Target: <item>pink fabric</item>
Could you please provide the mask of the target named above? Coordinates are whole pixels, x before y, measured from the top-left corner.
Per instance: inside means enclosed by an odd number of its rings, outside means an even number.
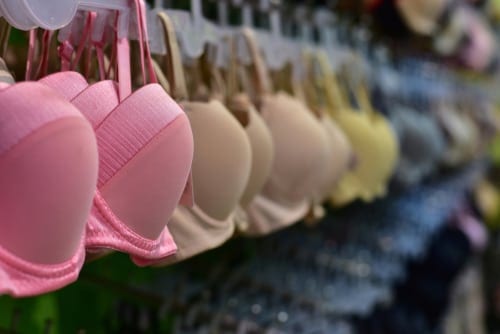
[[[53,265],[47,264],[38,264],[29,262],[17,257],[4,249],[0,247],[0,295],[7,294],[17,297],[22,297],[35,296],[57,290],[70,284],[76,281],[84,262],[85,256],[83,237],[82,242],[76,254],[69,260],[65,262]]]
[[[480,71],[485,69],[491,63],[495,50],[495,41],[490,33],[484,25],[484,23],[475,15],[470,15],[468,27],[468,35],[470,40],[470,44],[460,52],[466,64],[472,68],[472,69]]]
[[[89,124],[76,109],[52,90],[37,82],[25,82],[0,90],[0,142],[3,146],[0,155],[0,225],[0,293],[7,293],[17,296],[27,296],[44,293],[59,288],[76,280],[84,259],[84,241],[85,229],[97,180],[98,157],[95,137]]]
[[[106,122],[101,124],[96,130],[96,135],[98,140],[100,157],[99,188],[111,178],[166,126],[183,113],[179,106],[171,99],[167,99],[162,87],[158,85],[149,85],[140,89],[120,104],[118,108],[107,116]],[[88,109],[80,105],[76,106],[86,115]],[[100,98],[108,98],[106,95]]]
[[[489,237],[488,232],[483,223],[480,222],[476,217],[471,214],[467,212],[463,212],[458,215],[456,220],[456,224],[459,229],[463,231],[468,238],[473,248],[477,252],[481,252],[485,250],[488,244]]]
[[[72,103],[74,105],[79,109],[90,122],[95,130],[101,125],[101,124],[119,104],[118,96],[116,92],[117,88],[117,84],[114,81],[108,80],[106,81],[102,81],[95,84],[77,93],[69,91],[65,94]]]
[[[68,72],[61,72],[52,74],[43,78],[38,81],[51,88],[60,95],[66,100],[71,100],[79,94],[88,87],[87,81],[80,73],[74,72],[66,71]]]
[[[0,142],[0,154],[4,153],[25,137],[44,124],[69,116],[81,116],[75,108],[67,108],[67,102],[60,99],[49,89],[45,88],[39,84],[26,82],[14,85],[1,91],[2,100],[0,109],[2,113],[1,133],[2,139]],[[49,100],[51,108],[44,108],[43,112],[34,112],[41,106],[46,105],[39,102],[45,100]],[[24,108],[33,108],[28,112],[18,112],[22,105]],[[25,103],[30,103],[30,107],[24,107]],[[44,96],[45,92],[48,95]]]
[[[132,230],[117,217],[109,207],[97,190],[91,215],[87,225],[86,247],[88,251],[92,253],[99,252],[104,248],[125,252],[132,255],[134,262],[139,265],[145,265],[149,263],[149,260],[155,260],[162,259],[175,253],[177,249],[172,237],[166,228],[155,241],[139,235]]]

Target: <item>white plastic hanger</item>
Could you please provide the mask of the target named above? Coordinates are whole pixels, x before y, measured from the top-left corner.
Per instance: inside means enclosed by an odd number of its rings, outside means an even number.
[[[336,69],[338,64],[337,59],[338,61],[339,49],[338,44],[336,38],[336,33],[334,29],[335,19],[334,15],[329,11],[323,9],[319,9],[314,12],[313,16],[313,20],[314,24],[317,29],[319,34],[320,46],[323,52],[325,52],[333,68]]]
[[[191,6],[190,11],[188,11],[169,9],[165,10],[171,19],[179,39],[180,39],[181,50],[186,57],[193,59],[199,58],[203,53],[205,44],[207,40],[205,28],[205,21],[202,14],[202,4],[201,0],[191,0]]]
[[[150,49],[153,54],[164,55],[167,53],[165,42],[164,33],[162,27],[158,18],[158,13],[162,11],[167,7],[165,1],[166,0],[155,0],[153,8],[147,11],[147,22],[149,38]]]
[[[271,70],[281,70],[290,60],[290,52],[294,50],[294,49],[284,36],[282,30],[281,14],[279,9],[280,1],[262,0],[260,2],[260,7],[261,11],[268,12],[270,21],[270,31],[262,41],[261,46],[263,52],[268,66]]]
[[[164,42],[163,31],[157,16],[158,12],[164,11],[171,19],[178,38],[179,38],[182,54],[190,59],[196,59],[203,55],[205,44],[218,44],[220,37],[220,32],[218,26],[203,17],[201,0],[191,0],[191,7],[189,11],[165,8],[165,1],[160,0],[156,0],[154,8],[148,13],[148,30],[150,33],[150,44],[152,53],[163,55],[167,52]]]
[[[304,51],[314,52],[315,47],[313,40],[313,24],[310,19],[310,14],[309,9],[305,6],[296,6],[294,13],[294,21],[299,25],[299,38],[295,42],[295,48],[290,51],[291,58],[290,61],[292,65],[292,73],[294,82],[301,82],[308,79],[306,77],[307,70],[304,66]]]
[[[247,0],[232,0],[232,4],[236,7],[237,7],[241,8],[242,20],[242,24],[244,27],[253,28],[255,27],[253,16],[253,11],[252,4]]]
[[[229,26],[229,21],[228,16],[229,18],[228,11],[228,1],[226,0],[215,0],[217,4],[218,23],[220,27],[221,27],[225,28]]]
[[[303,46],[307,48],[312,47],[313,39],[313,23],[310,19],[310,14],[309,9],[305,6],[297,6],[295,10],[294,17],[299,26],[299,37],[301,42]]]
[[[0,0],[0,9],[2,14],[12,26],[22,30],[29,30],[38,27],[49,30],[53,30],[60,29],[68,25],[73,19],[78,9],[93,11],[106,10],[115,10],[120,12],[118,27],[118,35],[120,39],[128,35],[128,17],[130,14],[130,2],[127,0],[27,0]]]
[[[232,0],[232,5],[241,9],[242,13],[242,24],[243,28],[250,28],[255,34],[257,36],[253,20],[253,9],[251,5],[245,0]],[[240,62],[245,65],[252,65],[252,59],[250,51],[248,48],[248,46],[244,40],[240,35],[236,33],[237,39],[237,56]]]
[[[235,32],[235,29],[229,27],[229,11],[228,4],[229,0],[216,0],[217,4],[218,20],[218,28],[219,38],[217,44],[217,49],[213,60],[217,68],[227,68],[229,64],[231,49],[231,39]]]

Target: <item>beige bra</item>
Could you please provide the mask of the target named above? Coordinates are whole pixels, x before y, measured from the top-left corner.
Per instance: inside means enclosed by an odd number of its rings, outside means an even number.
[[[218,246],[233,236],[235,225],[244,218],[238,218],[237,210],[239,202],[247,186],[250,174],[252,156],[250,143],[244,130],[238,122],[220,102],[214,100],[208,103],[194,102],[186,102],[182,104],[191,123],[194,137],[193,183],[195,203],[192,208],[178,206],[168,226],[178,246],[178,252],[174,257],[178,261]]]
[[[238,205],[246,189],[250,175],[252,163],[252,151],[249,140],[244,129],[222,103],[216,100],[212,100],[208,102],[180,102],[188,117],[193,131],[194,143],[194,154],[192,170],[193,195],[194,199],[192,207],[179,206],[175,211],[169,223],[169,229],[178,247],[177,254],[156,265],[163,265],[180,261],[220,245],[232,236],[239,216]],[[172,97],[182,101],[187,97],[187,90],[180,58],[179,50],[174,29],[168,17],[163,13],[159,13],[159,17],[162,23],[167,41],[169,58],[167,64],[169,86],[164,88],[170,89]],[[163,79],[159,82],[167,82]]]
[[[252,152],[252,166],[249,181],[240,202],[242,208],[246,208],[250,204],[257,194],[261,192],[270,175],[275,154],[273,138],[269,129],[262,118],[253,105],[246,94],[238,94],[233,97],[231,102],[228,106],[231,111],[236,114],[240,111],[246,112],[246,122],[243,120],[244,128],[249,139]]]
[[[226,71],[226,103],[229,109],[244,127],[250,142],[252,150],[252,163],[251,172],[248,184],[242,197],[240,203],[242,208],[246,208],[250,204],[257,194],[261,192],[270,175],[275,157],[275,151],[274,142],[270,130],[252,102],[246,91],[248,90],[248,77],[245,70],[239,63],[237,56],[237,42],[235,37],[228,37],[227,42],[230,48],[229,65]],[[248,229],[248,221],[243,225],[239,225],[239,229],[242,234]]]
[[[321,125],[302,102],[283,92],[272,94],[265,66],[261,57],[252,31],[248,29],[243,29],[241,36],[245,41],[250,51],[253,63],[252,80],[254,90],[252,96],[257,103],[261,115],[270,130],[274,144],[275,157],[270,176],[263,190],[250,204],[247,208],[249,219],[249,228],[246,234],[253,235],[267,234],[286,227],[301,220],[308,212],[311,199],[322,183],[323,162],[329,154],[327,134],[323,131]]]
[[[332,118],[328,111],[328,106],[326,102],[326,96],[322,95],[323,88],[320,81],[315,76],[315,54],[307,51],[304,55],[304,65],[308,74],[307,75],[308,80],[304,81],[300,87],[303,91],[303,95],[309,106],[317,116],[321,124],[329,139],[328,143],[329,149],[329,153],[324,164],[324,180],[322,184],[319,188],[314,199],[315,203],[321,203],[327,200],[335,188],[341,178],[350,168],[353,157],[351,145],[345,134],[335,122]]]

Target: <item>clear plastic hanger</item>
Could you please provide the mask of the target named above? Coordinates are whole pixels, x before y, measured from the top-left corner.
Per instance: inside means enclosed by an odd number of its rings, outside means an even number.
[[[258,7],[259,11],[270,14],[270,30],[260,29],[256,27],[253,19],[254,15],[254,9],[250,1],[242,0],[233,0],[232,4],[241,8],[242,14],[242,27],[251,29],[258,42],[260,50],[263,54],[269,68],[273,70],[281,69],[286,64],[289,48],[281,32],[281,18],[278,6],[280,2],[269,0],[260,0]],[[252,61],[249,50],[242,39],[238,39],[238,57],[242,64],[250,65]]]
[[[267,64],[270,70],[281,70],[290,60],[290,52],[295,50],[285,38],[282,31],[282,25],[280,9],[281,1],[277,0],[260,0],[259,9],[263,12],[268,13],[269,17],[270,29],[269,31],[258,30],[257,35],[258,41],[265,58]]]
[[[167,52],[164,43],[163,33],[157,17],[158,11],[164,11],[171,19],[179,39],[180,39],[184,56],[190,59],[197,59],[202,55],[206,44],[218,44],[220,37],[220,33],[218,27],[213,23],[203,17],[202,4],[202,0],[191,0],[190,5],[190,11],[165,8],[165,2],[160,0],[156,0],[154,8],[149,12],[148,29],[150,32],[150,39],[151,49],[153,53],[163,55]]]
[[[229,26],[229,0],[215,0],[217,4],[218,28],[217,26],[218,34],[218,39],[215,43],[215,53],[213,59],[215,66],[219,68],[227,68],[229,64],[231,44],[231,40],[235,32],[235,29]]]
[[[128,18],[130,11],[130,2],[127,0],[67,0],[63,1],[53,0],[0,0],[0,12],[12,26],[22,30],[29,30],[38,27],[49,30],[56,30],[62,28],[70,23],[79,9],[88,11],[109,10],[120,11],[120,15],[118,27],[118,37],[120,38],[128,36]]]
[[[337,71],[344,60],[351,53],[350,49],[345,46],[340,44],[339,37],[339,33],[337,29],[338,21],[335,15],[330,11],[319,8],[313,14],[313,22],[318,32],[320,48],[325,52],[329,60],[333,70]]]
[[[253,18],[253,8],[249,2],[245,0],[231,0],[231,4],[236,7],[241,9],[242,20],[241,25],[242,23],[243,28],[247,28],[252,29],[255,33],[255,28]],[[242,64],[247,66],[252,64],[252,59],[250,51],[245,42],[243,37],[237,39],[237,55],[238,59]],[[238,36],[238,34],[235,35]]]
[[[242,23],[244,27],[254,28],[255,27],[254,16],[252,5],[250,1],[244,0],[233,0],[232,2],[234,6],[239,7],[241,7]]]

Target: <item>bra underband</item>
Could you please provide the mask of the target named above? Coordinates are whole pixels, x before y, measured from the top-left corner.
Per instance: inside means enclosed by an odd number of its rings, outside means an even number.
[[[63,263],[51,265],[52,264],[37,264],[26,261],[14,255],[1,247],[0,248],[0,295],[7,294],[17,297],[26,297],[38,295],[57,290],[70,284],[76,281],[84,263],[85,257],[84,239],[82,237],[82,242],[74,256],[69,260]]]
[[[311,204],[306,200],[291,206],[284,205],[266,197],[265,195],[259,194],[254,199],[247,208],[246,211],[250,223],[248,227],[245,231],[245,235],[254,236],[265,235],[285,228],[296,223],[305,217]]]
[[[176,209],[171,219],[170,230],[178,247],[177,253],[161,261],[149,261],[137,263],[143,265],[164,266],[182,261],[201,253],[218,247],[232,237],[235,231],[235,227],[242,223],[246,222],[246,214],[239,206],[236,211],[230,214],[228,218],[222,221],[217,220],[212,218],[205,213],[196,205],[191,208],[180,206]]]

